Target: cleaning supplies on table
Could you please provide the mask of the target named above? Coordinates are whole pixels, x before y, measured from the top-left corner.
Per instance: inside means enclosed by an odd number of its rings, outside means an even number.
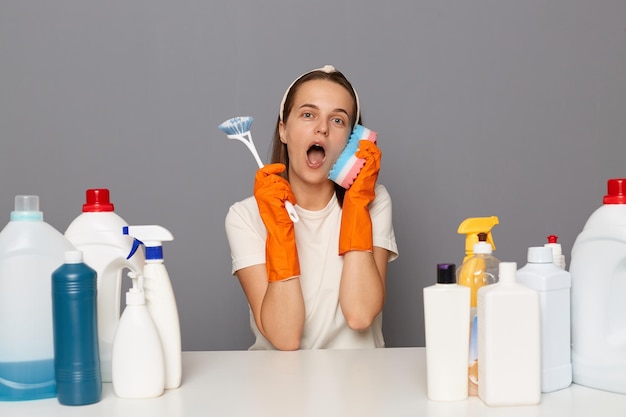
[[[98,347],[97,316],[97,282],[96,271],[83,263],[82,251],[66,251],[64,263],[52,273],[52,294],[54,345],[54,360],[58,402],[65,405],[86,405],[100,401],[102,388]]]
[[[570,298],[571,280],[570,273],[554,264],[552,247],[541,246],[528,248],[527,261],[528,263],[517,271],[517,281],[539,292],[541,313],[541,355],[542,359],[541,384],[541,392],[550,392],[565,388],[571,385],[572,379],[570,322]]]
[[[491,228],[498,223],[498,217],[467,218],[459,227],[459,233],[466,234],[466,258],[457,272],[457,284],[471,288],[470,307],[470,326],[468,360],[468,389],[469,395],[474,396],[478,395],[478,360],[477,331],[478,324],[477,311],[477,290],[486,285],[492,284],[498,281],[498,265],[500,261],[493,255],[494,246],[491,234]],[[468,241],[473,242],[472,249],[468,250]]]
[[[177,388],[181,385],[182,371],[182,358],[181,335],[178,311],[172,286],[167,269],[164,264],[162,242],[174,240],[172,234],[164,227],[153,225],[143,225],[141,226],[128,226],[123,228],[123,234],[134,237],[133,248],[127,258],[132,257],[139,246],[143,244],[145,248],[145,265],[143,269],[143,286],[146,306],[152,317],[158,331],[163,349],[165,361],[165,389],[172,389]]]
[[[626,198],[626,178],[608,180],[607,193],[604,197],[603,204],[592,213],[572,247],[569,269],[572,281],[571,295],[572,355],[573,381],[578,384],[604,390],[626,394]]]
[[[163,393],[165,385],[165,365],[163,351],[158,331],[152,318],[145,304],[142,275],[129,272],[128,276],[132,279],[133,284],[126,294],[126,304],[116,330],[112,350],[112,383],[115,394],[122,398],[146,399],[158,397]]]
[[[111,382],[111,352],[113,339],[120,316],[120,311],[122,287],[122,276],[124,272],[130,270],[136,273],[141,273],[144,262],[144,256],[143,251],[137,252],[133,258],[129,260],[125,259],[132,247],[133,241],[131,237],[122,234],[122,228],[128,224],[114,210],[114,205],[110,200],[109,190],[105,188],[95,188],[86,190],[86,201],[82,207],[82,213],[73,220],[65,232],[65,236],[75,247],[83,252],[83,261],[97,272],[97,295],[99,346],[102,382]]]
[[[454,401],[466,399],[468,395],[468,374],[467,357],[469,345],[470,288],[456,284],[455,263],[437,265],[437,279],[436,284],[423,288],[425,336],[426,358],[427,394],[429,399],[439,401]]]
[[[488,406],[505,405],[527,405],[538,404],[541,400],[541,354],[540,331],[540,312],[539,295],[537,291],[516,282],[517,263],[513,262],[500,262],[499,267],[499,283],[483,287],[478,290],[478,313],[479,379],[478,390],[479,396]]]
[[[30,400],[55,397],[56,387],[54,368],[53,328],[51,289],[51,273],[64,262],[64,251],[75,249],[73,245],[58,231],[43,220],[43,214],[39,209],[39,197],[35,195],[17,195],[15,199],[15,210],[11,212],[10,220],[0,233],[0,401]]]

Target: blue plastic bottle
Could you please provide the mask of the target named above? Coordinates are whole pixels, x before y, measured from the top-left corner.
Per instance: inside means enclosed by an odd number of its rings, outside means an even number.
[[[54,357],[51,288],[51,273],[64,262],[64,251],[74,249],[73,245],[58,231],[43,220],[43,214],[39,209],[39,197],[31,195],[18,195],[15,199],[15,209],[11,214],[10,221],[0,233],[0,401],[17,401],[56,397],[56,387],[54,369]]]
[[[96,295],[97,291],[96,271],[83,263],[82,251],[65,251],[65,263],[52,273],[52,292],[55,368],[58,401],[65,405],[82,405],[95,403],[100,400],[102,391],[98,348],[97,309]]]

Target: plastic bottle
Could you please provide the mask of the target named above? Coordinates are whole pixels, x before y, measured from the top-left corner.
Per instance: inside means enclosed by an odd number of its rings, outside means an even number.
[[[527,258],[528,263],[517,271],[517,281],[539,292],[541,311],[541,353],[542,361],[541,388],[542,392],[550,392],[565,388],[571,385],[572,379],[570,323],[570,298],[571,280],[570,273],[555,265],[553,261],[553,252],[551,247],[529,247]]]
[[[172,234],[166,229],[160,226],[152,225],[144,225],[140,226],[126,226],[123,233],[135,237],[134,249],[127,257],[131,258],[139,245],[143,244],[145,248],[145,255],[146,263],[143,269],[144,281],[143,289],[145,293],[146,305],[154,321],[160,336],[165,359],[165,389],[172,389],[177,388],[181,385],[182,371],[182,355],[180,326],[177,306],[172,286],[168,272],[164,264],[162,242],[174,240]]]
[[[99,349],[101,364],[102,382],[111,382],[111,352],[113,340],[120,315],[122,275],[128,270],[141,274],[144,262],[144,253],[139,251],[133,259],[127,261],[126,257],[132,247],[133,239],[122,234],[122,228],[128,224],[119,215],[114,212],[114,205],[110,202],[109,189],[101,189],[87,189],[86,194],[86,201],[82,208],[82,213],[74,219],[65,232],[66,237],[75,247],[83,252],[84,262],[97,272],[98,292],[98,315]]]
[[[551,248],[553,252],[553,263],[562,269],[565,269],[566,267],[565,257],[562,252],[562,248],[560,243],[558,243],[558,236],[554,235],[547,236],[548,242],[543,245]]]
[[[540,305],[538,292],[516,282],[517,263],[513,262],[500,262],[499,267],[499,282],[493,285],[483,287],[478,290],[479,381],[478,390],[480,399],[489,406],[537,405],[541,400],[541,355],[540,332]]]
[[[86,405],[100,401],[102,388],[98,347],[96,292],[96,271],[82,263],[82,251],[65,251],[65,263],[52,273],[52,293],[55,369],[57,388],[57,396],[59,403],[66,405]]]
[[[492,255],[492,245],[486,241],[487,237],[487,233],[478,233],[478,242],[473,245],[473,255],[462,264],[457,273],[457,284],[470,288],[470,327],[468,359],[469,377],[468,389],[469,395],[474,396],[478,395],[478,386],[479,382],[478,371],[478,358],[477,335],[478,320],[477,315],[477,293],[480,288],[486,285],[495,284],[498,280],[498,266],[500,262],[496,257]]]
[[[604,390],[626,394],[626,184],[626,179],[609,179],[608,184],[608,192],[603,201],[603,205],[594,211],[587,221],[572,248],[569,271],[572,279],[571,300],[573,381],[578,384]]]
[[[64,262],[64,251],[75,249],[61,233],[43,220],[43,214],[39,209],[39,197],[32,195],[17,195],[15,199],[15,210],[11,212],[10,220],[0,234],[0,401],[29,400],[54,397],[56,393],[54,365],[53,328],[51,290],[51,273]]]
[[[165,384],[165,368],[163,352],[158,332],[154,322],[146,307],[143,289],[143,276],[129,271],[129,276],[133,281],[133,285],[126,294],[126,305],[119,322],[114,339],[112,353],[112,384],[116,395],[122,398],[144,399],[158,397],[163,393]]]
[[[456,283],[455,264],[437,264],[437,283],[423,289],[427,378],[427,395],[431,400],[442,401],[456,401],[466,399],[468,395],[468,378],[467,355],[469,346],[470,287],[460,286]]]

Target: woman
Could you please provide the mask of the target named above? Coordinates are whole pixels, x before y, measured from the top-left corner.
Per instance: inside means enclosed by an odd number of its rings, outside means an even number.
[[[231,250],[233,272],[238,278],[250,306],[251,324],[256,340],[251,349],[277,349],[284,350],[330,348],[359,348],[384,347],[381,312],[384,305],[387,263],[398,256],[391,218],[391,200],[385,188],[376,184],[380,164],[381,152],[373,142],[361,141],[357,156],[367,161],[351,187],[346,191],[328,179],[330,170],[344,148],[355,125],[360,122],[360,106],[357,94],[348,80],[330,65],[307,73],[296,79],[286,91],[281,104],[274,138],[272,163],[259,170],[255,177],[254,196],[232,205],[226,217],[226,230]],[[285,199],[295,205],[300,220],[294,224],[285,210]]]

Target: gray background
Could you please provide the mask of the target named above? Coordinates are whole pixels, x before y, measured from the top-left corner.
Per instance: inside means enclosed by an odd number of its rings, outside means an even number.
[[[236,115],[254,115],[253,136],[262,157],[266,158],[283,89],[300,73],[331,63],[351,78],[361,98],[365,125],[378,132],[384,156],[380,178],[394,199],[394,222],[401,257],[389,266],[388,296],[384,314],[384,332],[388,346],[423,346],[422,288],[434,282],[436,262],[461,262],[465,239],[455,231],[465,217],[498,215],[501,223],[493,229],[497,258],[524,264],[527,246],[542,245],[548,233],[559,235],[569,262],[569,250],[588,217],[601,203],[608,177],[626,177],[626,2],[622,0],[445,0],[418,1],[330,0],[91,1],[79,0],[34,1],[0,0],[0,215],[7,223],[15,194],[39,194],[45,220],[62,232],[80,212],[86,188],[109,187],[117,212],[131,224],[160,224],[171,230],[176,240],[165,245],[165,257],[178,301],[185,350],[245,349],[252,343],[246,301],[236,279],[230,276],[230,257],[224,230],[224,218],[230,204],[251,194],[256,164],[243,144],[226,139],[216,125]]]

